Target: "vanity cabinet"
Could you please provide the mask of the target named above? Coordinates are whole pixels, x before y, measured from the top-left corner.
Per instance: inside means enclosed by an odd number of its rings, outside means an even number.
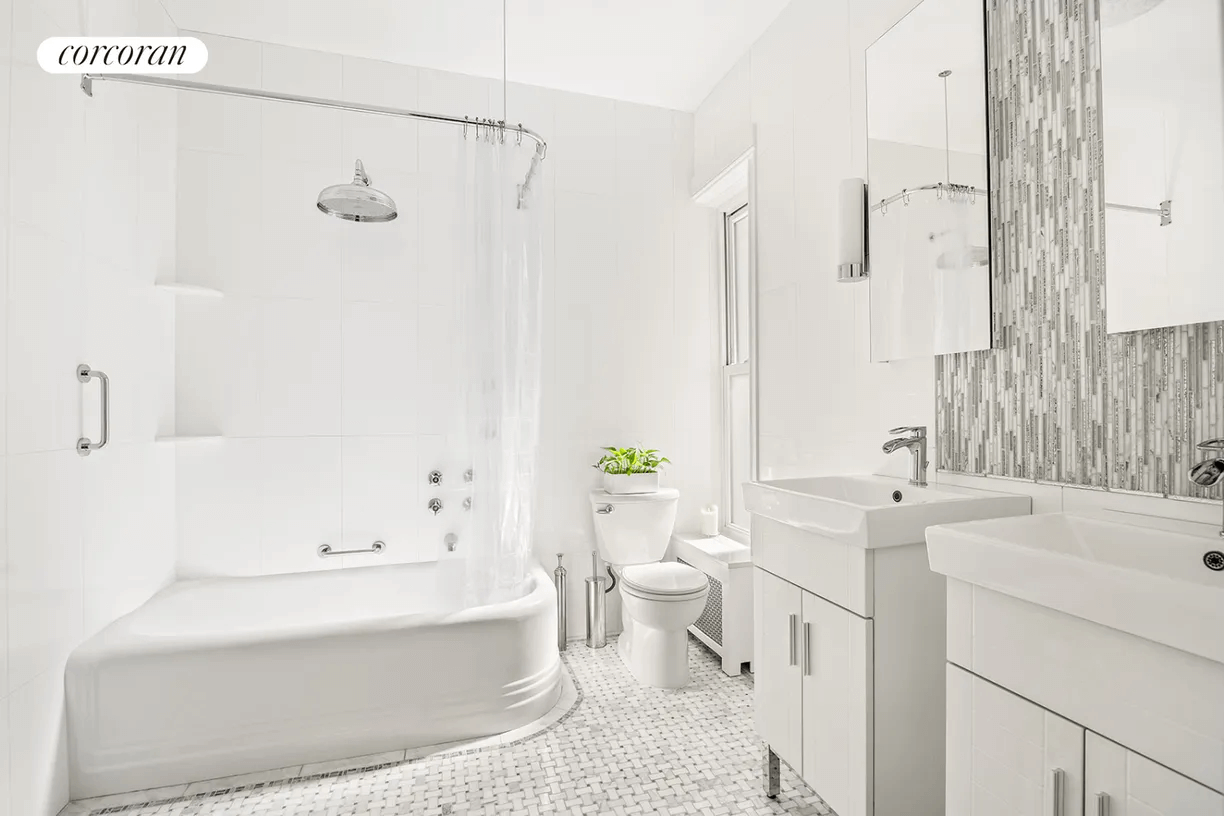
[[[946,816],[998,816],[1003,813],[1018,816],[1083,816],[1085,729],[991,683],[949,664],[947,681],[946,782]]]
[[[1085,765],[1085,816],[1224,816],[1224,796],[1092,732],[1086,734]]]
[[[942,579],[928,571],[924,546],[900,546],[877,550],[850,545],[759,516],[753,519],[756,728],[773,753],[792,768],[839,816],[943,816],[944,589]]]
[[[1003,813],[1019,816],[1224,816],[1224,796],[1145,757],[956,666],[949,663],[947,689],[947,816],[996,816]]]

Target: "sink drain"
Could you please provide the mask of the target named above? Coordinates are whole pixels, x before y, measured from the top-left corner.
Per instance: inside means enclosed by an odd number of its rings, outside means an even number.
[[[892,500],[896,503],[901,502],[903,497],[901,491],[892,491]]]
[[[1214,571],[1224,571],[1224,552],[1216,551],[1209,551],[1203,557],[1204,564],[1210,569]]]

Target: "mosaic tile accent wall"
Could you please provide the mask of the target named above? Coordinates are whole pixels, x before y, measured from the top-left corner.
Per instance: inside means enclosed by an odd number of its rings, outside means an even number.
[[[938,443],[936,466],[941,470],[1029,479],[1180,496],[1209,495],[1189,481],[1186,470],[1197,461],[1195,443],[1224,433],[1224,323],[1202,324],[1119,335],[1105,334],[1103,173],[1099,119],[1098,0],[989,0],[987,20],[992,192],[993,324],[995,349],[940,357],[936,359]]]

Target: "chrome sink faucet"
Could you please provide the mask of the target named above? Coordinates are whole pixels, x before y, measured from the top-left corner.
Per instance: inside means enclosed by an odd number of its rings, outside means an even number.
[[[884,453],[890,454],[904,448],[909,450],[912,456],[912,464],[909,484],[923,487],[927,486],[925,474],[927,466],[927,430],[925,426],[914,426],[890,429],[889,434],[910,434],[910,436],[893,438],[883,444],[882,449]]]
[[[1189,471],[1189,475],[1194,484],[1205,487],[1212,487],[1224,479],[1224,450],[1224,438],[1215,438],[1198,443],[1197,448],[1201,450],[1212,451],[1213,455],[1193,466]],[[1218,534],[1224,538],[1224,524]]]

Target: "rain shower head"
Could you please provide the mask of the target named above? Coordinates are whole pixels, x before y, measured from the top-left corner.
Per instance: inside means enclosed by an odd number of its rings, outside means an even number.
[[[326,188],[318,195],[317,208],[324,213],[346,220],[360,222],[387,222],[397,218],[397,208],[392,198],[384,193],[369,186],[370,180],[365,172],[361,160],[356,160],[354,180],[350,183],[335,185]]]

